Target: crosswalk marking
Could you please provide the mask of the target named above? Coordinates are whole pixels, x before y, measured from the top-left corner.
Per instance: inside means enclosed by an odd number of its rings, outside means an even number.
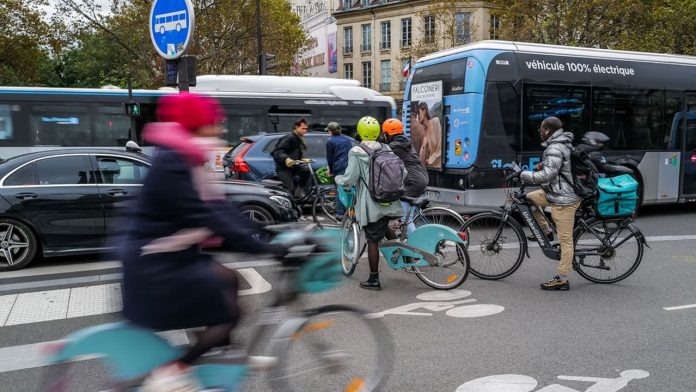
[[[120,282],[110,284],[69,288],[0,296],[0,327],[26,324],[119,312],[122,308],[122,295]],[[259,294],[270,291],[273,287],[254,268],[243,268],[237,270],[244,279],[249,283],[250,287],[239,291],[240,296]]]

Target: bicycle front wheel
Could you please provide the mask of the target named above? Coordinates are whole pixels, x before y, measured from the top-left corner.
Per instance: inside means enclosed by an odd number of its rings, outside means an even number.
[[[342,271],[345,276],[350,277],[354,272],[366,244],[362,243],[360,233],[361,230],[358,223],[353,218],[345,217],[342,223],[341,230],[341,259]]]
[[[290,392],[311,391],[315,392],[332,391],[367,392],[381,390],[391,369],[393,354],[390,337],[385,326],[377,320],[365,318],[362,312],[350,307],[339,305],[333,305],[305,312],[306,321],[287,336],[274,340],[273,352],[279,360],[278,367],[271,375],[269,380],[273,390]]]
[[[432,288],[440,290],[449,290],[460,286],[467,279],[470,269],[470,262],[467,250],[462,244],[449,240],[443,240],[438,243],[434,253],[438,259],[437,263],[427,266],[411,267],[421,281]]]
[[[588,223],[587,228],[580,226],[576,232],[574,240],[575,249],[573,266],[580,276],[588,280],[597,283],[615,283],[628,277],[636,270],[642,260],[644,245],[641,239],[635,233],[639,231],[630,223],[620,219],[596,220]]]
[[[471,273],[481,279],[494,280],[505,278],[515,272],[520,266],[523,261],[526,248],[526,239],[521,228],[510,219],[504,222],[501,215],[491,212],[485,212],[473,216],[466,221],[461,230],[467,232],[468,244],[468,249],[471,259]]]
[[[313,220],[319,228],[332,227],[340,227],[341,224],[336,217],[335,203],[338,202],[337,195],[335,190],[325,190],[316,197],[312,206],[312,214]]]

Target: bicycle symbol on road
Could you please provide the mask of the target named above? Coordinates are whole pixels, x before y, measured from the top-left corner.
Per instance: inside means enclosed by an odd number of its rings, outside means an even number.
[[[419,294],[416,298],[425,302],[419,302],[408,304],[378,312],[364,315],[367,318],[381,318],[387,315],[420,316],[433,316],[433,312],[440,312],[444,311],[447,316],[458,318],[467,318],[482,317],[496,314],[501,312],[505,309],[502,305],[486,304],[464,305],[478,301],[475,299],[463,299],[473,294],[469,291],[456,289],[447,291],[432,291]],[[431,312],[414,312],[419,309],[423,309]]]
[[[650,375],[647,371],[634,369],[630,370],[622,371],[617,378],[587,377],[568,376],[558,375],[559,380],[586,382],[593,383],[593,385],[582,391],[574,389],[557,384],[550,385],[535,391],[538,392],[615,392],[620,390],[627,386],[630,381],[646,378]],[[502,375],[495,375],[476,379],[465,383],[458,387],[455,392],[532,392],[537,386],[537,380],[529,376],[512,374],[504,374]]]

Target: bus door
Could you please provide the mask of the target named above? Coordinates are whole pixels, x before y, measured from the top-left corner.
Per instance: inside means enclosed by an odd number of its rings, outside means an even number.
[[[684,159],[682,183],[682,196],[688,200],[696,201],[696,93],[687,93],[686,120],[686,128],[683,139]]]

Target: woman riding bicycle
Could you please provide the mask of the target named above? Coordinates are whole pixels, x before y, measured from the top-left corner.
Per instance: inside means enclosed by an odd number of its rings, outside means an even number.
[[[229,344],[229,335],[240,317],[240,311],[237,301],[238,282],[236,273],[215,262],[210,256],[201,252],[201,244],[223,244],[234,250],[250,253],[283,253],[283,247],[261,243],[253,237],[251,225],[239,212],[226,202],[224,192],[206,180],[207,173],[203,165],[207,161],[209,147],[217,144],[223,112],[221,106],[213,99],[192,94],[164,96],[159,102],[157,110],[158,123],[147,125],[143,139],[159,147],[144,183],[142,191],[130,214],[125,237],[119,249],[123,267],[123,315],[137,325],[158,330],[164,330],[207,327],[198,333],[196,341],[177,362],[156,370],[144,384],[144,390],[158,383],[185,385],[196,385],[186,370],[189,365],[211,348]],[[181,390],[195,390],[194,386]]]

